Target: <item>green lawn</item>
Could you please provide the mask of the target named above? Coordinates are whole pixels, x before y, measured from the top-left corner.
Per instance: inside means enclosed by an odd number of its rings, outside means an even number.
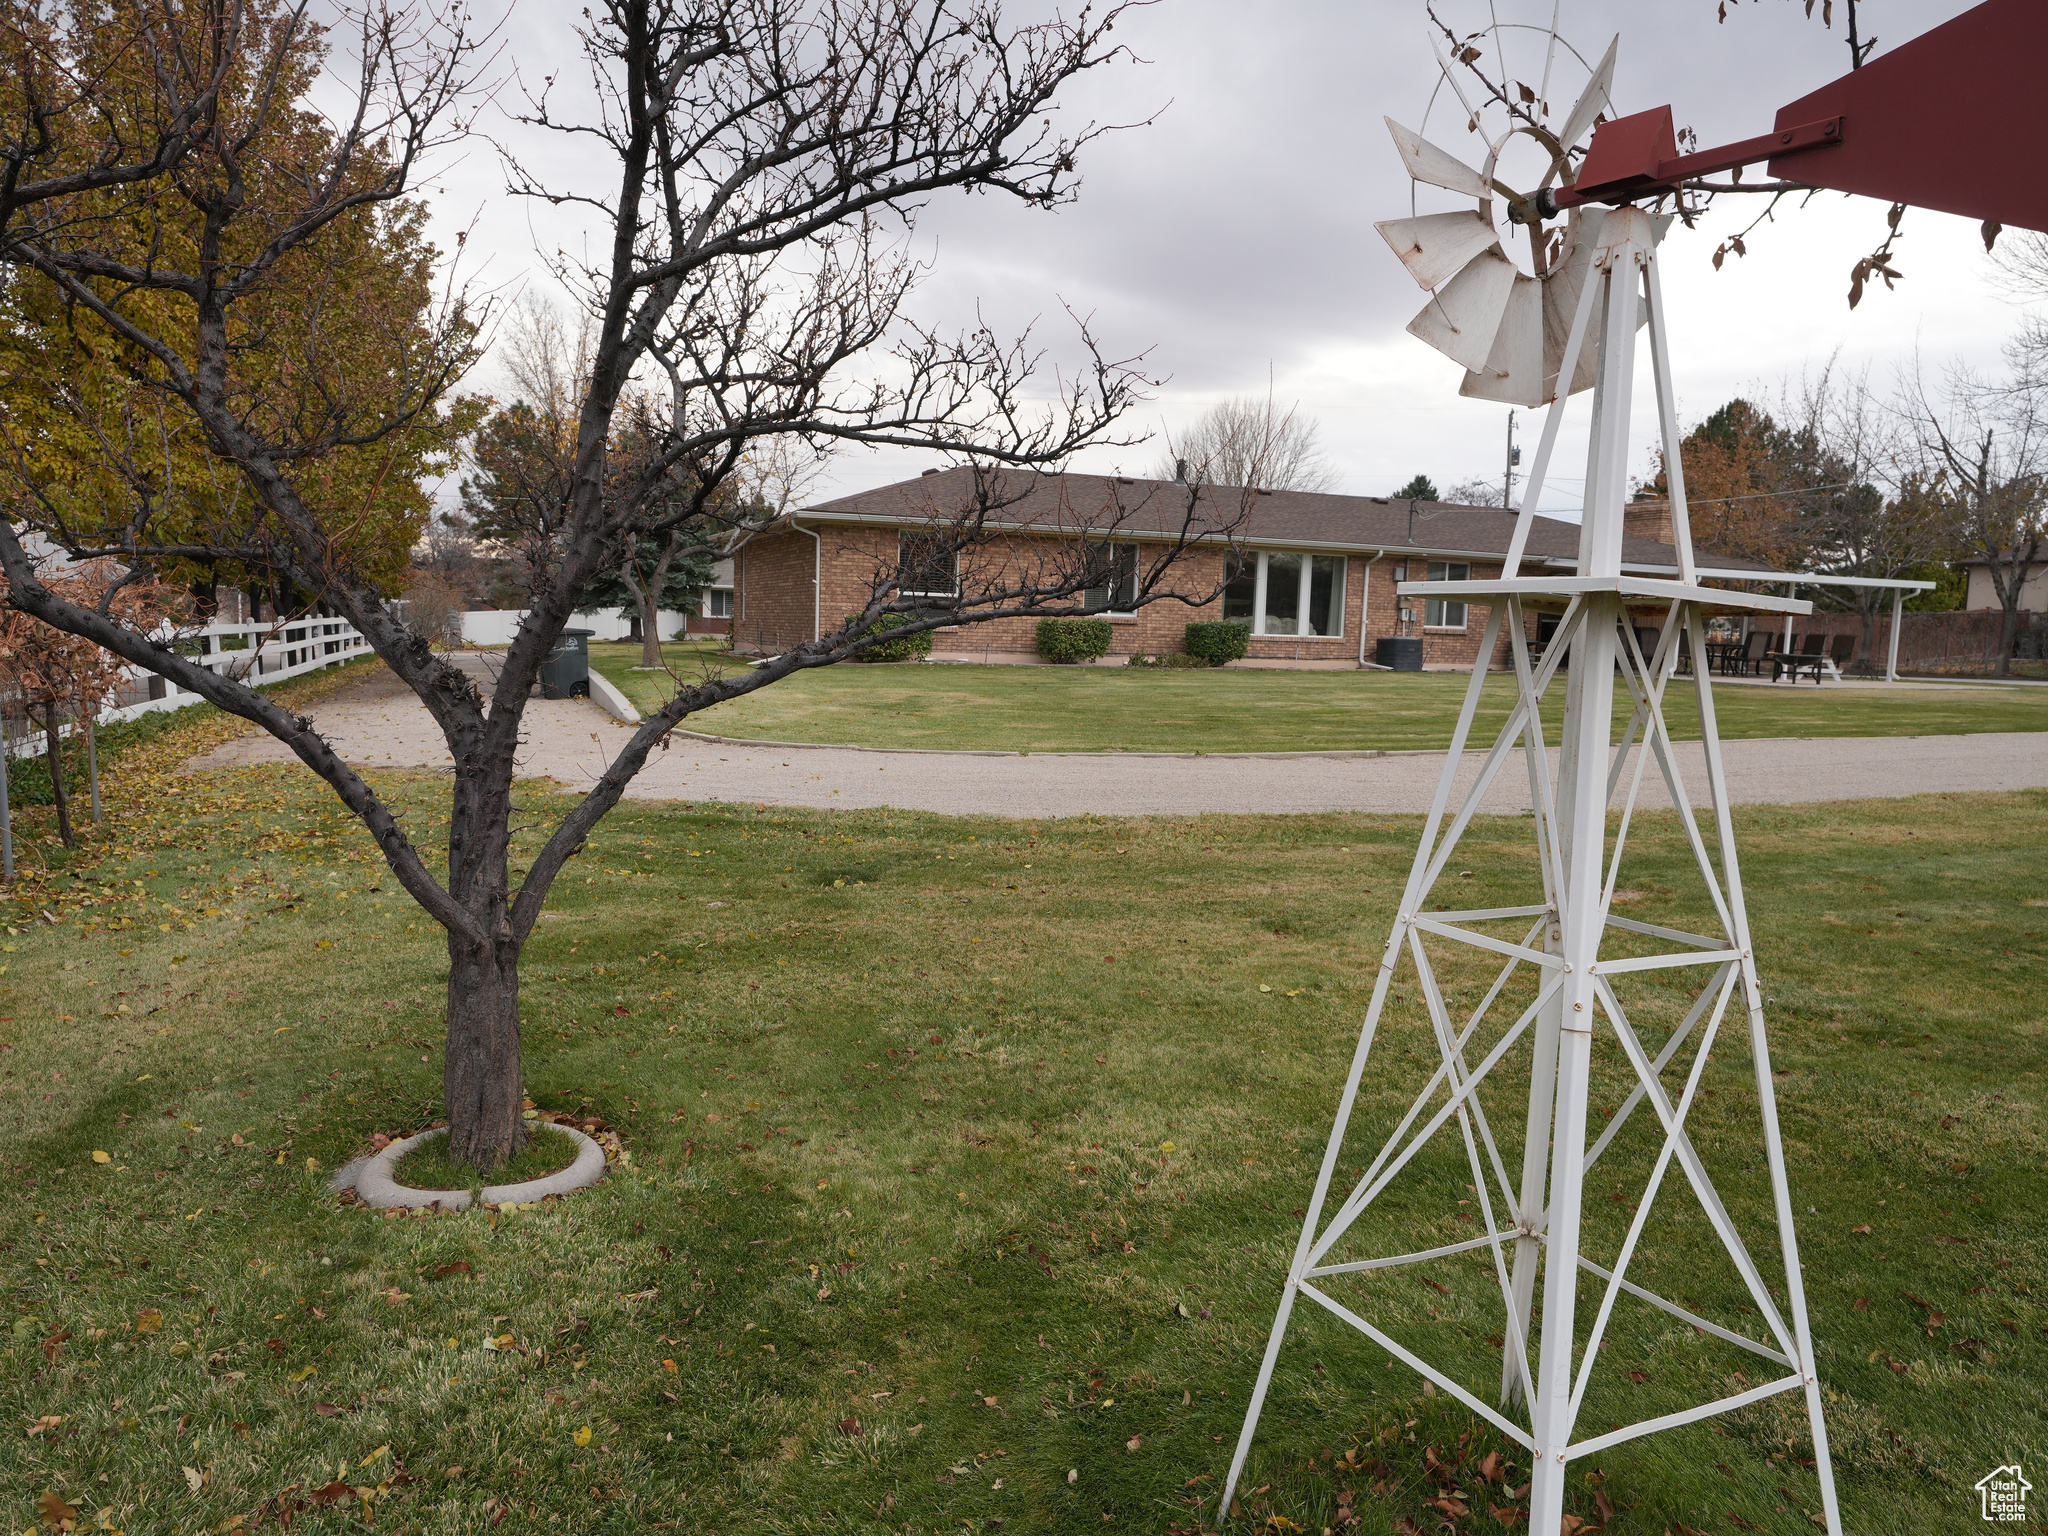
[[[104,837],[66,866],[25,816],[23,887],[0,944],[0,1092],[9,1124],[0,1231],[12,1326],[0,1338],[16,1448],[0,1496],[17,1531],[45,1492],[129,1532],[295,1530],[836,1532],[1193,1530],[1225,1466],[1413,835],[1412,819],[1344,816],[1016,822],[636,805],[614,814],[565,878],[527,958],[526,1081],[541,1107],[602,1114],[631,1156],[598,1188],[538,1210],[408,1219],[341,1207],[321,1180],[372,1136],[420,1129],[436,1113],[442,946],[352,825],[301,769],[280,766],[170,780],[160,741],[123,760]],[[1739,812],[1775,1037],[1780,1097],[1849,1530],[1865,1534],[1959,1529],[1975,1519],[1974,1479],[2002,1460],[2039,1460],[2048,1359],[2040,988],[2048,899],[2048,794]],[[1361,1339],[1298,1309],[1245,1503],[1321,1531],[1350,1489],[1364,1533],[1435,1526],[1427,1459],[1451,1460],[1469,1419]],[[1616,1506],[1615,1532],[1800,1530],[1817,1501],[1784,1401],[1603,1455],[1574,1507]],[[1657,1314],[1624,1308],[1585,1412],[1591,1424],[1663,1409],[1745,1365]],[[1437,1330],[1444,1355],[1481,1389],[1498,1366],[1483,1263],[1469,1255],[1355,1289],[1402,1336]],[[1724,1035],[1694,1129],[1739,1221],[1765,1215],[1743,1051]],[[1637,816],[1629,910],[1654,922],[1696,921],[1672,819]],[[1741,1320],[1700,1223],[1658,1220],[1643,1261],[1683,1298]],[[1386,1208],[1395,1240],[1459,1231],[1463,1154],[1445,1142]],[[1473,901],[1506,899],[1528,870],[1526,822],[1482,823],[1462,853]],[[1428,1049],[1406,987],[1361,1110],[1383,1127]],[[429,835],[446,783],[423,774],[379,779]],[[1602,1172],[1621,1203],[1641,1184],[1641,1137]],[[1458,1531],[1500,1531],[1486,1491]],[[1596,1246],[1628,1208],[1596,1199]]]
[[[799,674],[748,698],[717,706],[684,722],[689,729],[747,739],[881,746],[1028,751],[1236,752],[1442,748],[1448,742],[1469,676],[1449,674],[847,664]],[[1907,736],[2002,731],[2048,731],[2048,689],[1978,688],[1821,689],[1724,685],[1715,694],[1724,737]],[[674,693],[668,673],[637,671],[639,647],[592,646],[592,663],[647,713]],[[707,668],[744,666],[699,645],[666,647],[677,676],[694,679]],[[1487,743],[1512,702],[1512,678],[1490,678],[1479,739]],[[1672,693],[1667,717],[1680,737],[1698,734],[1690,682]],[[1550,702],[1554,739],[1565,691],[1559,683]]]

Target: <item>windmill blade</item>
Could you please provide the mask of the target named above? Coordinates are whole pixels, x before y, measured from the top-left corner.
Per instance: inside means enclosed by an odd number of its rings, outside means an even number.
[[[1483,367],[1468,372],[1460,390],[1462,396],[1533,408],[1549,402],[1544,369],[1543,283],[1518,272]]]
[[[1433,290],[1464,268],[1467,263],[1498,241],[1493,226],[1474,209],[1398,220],[1380,221],[1375,226],[1421,287]]]
[[[1588,277],[1605,210],[1574,209],[1566,227],[1566,242],[1543,282],[1542,313],[1544,379],[1549,382],[1548,395],[1576,393],[1592,386],[1596,379],[1601,321],[1596,311],[1570,384],[1557,380],[1572,321]]]
[[[1388,116],[1384,120],[1408,172],[1414,180],[1455,192],[1486,198],[1493,194],[1484,176]]]
[[[1518,273],[1497,242],[1477,256],[1440,289],[1408,325],[1407,331],[1470,370],[1482,367],[1490,353]]]
[[[1619,36],[1617,32],[1558,133],[1559,142],[1569,149],[1593,126],[1593,121],[1608,104],[1618,50]]]

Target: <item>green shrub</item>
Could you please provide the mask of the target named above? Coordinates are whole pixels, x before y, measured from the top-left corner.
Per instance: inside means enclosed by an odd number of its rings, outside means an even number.
[[[1250,625],[1238,620],[1193,622],[1186,626],[1184,645],[1187,653],[1215,667],[1246,656],[1250,634]]]
[[[850,658],[857,661],[875,663],[915,660],[930,654],[932,647],[932,631],[926,629],[895,638],[882,640]],[[885,634],[909,622],[906,618],[884,614],[864,631],[853,630],[854,634]],[[859,614],[846,616],[844,623],[851,631],[858,623]]]
[[[1036,630],[1035,649],[1042,659],[1057,664],[1072,664],[1101,657],[1109,651],[1113,632],[1109,621],[1101,618],[1047,618],[1039,621]]]

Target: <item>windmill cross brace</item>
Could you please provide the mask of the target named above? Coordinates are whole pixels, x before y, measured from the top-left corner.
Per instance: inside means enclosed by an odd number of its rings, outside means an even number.
[[[1838,115],[1687,155],[1677,155],[1671,108],[1667,105],[1604,123],[1598,128],[1576,182],[1539,193],[1538,208],[1547,217],[1572,206],[1595,202],[1618,205],[1649,194],[1673,190],[1689,179],[1838,145],[1845,137],[1846,120]]]

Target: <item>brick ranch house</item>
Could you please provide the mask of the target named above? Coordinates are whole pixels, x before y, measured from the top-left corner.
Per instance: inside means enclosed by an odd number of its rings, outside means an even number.
[[[1188,622],[1227,618],[1249,621],[1253,632],[1244,666],[1351,669],[1373,661],[1375,641],[1386,636],[1420,636],[1427,667],[1469,668],[1483,634],[1485,616],[1457,602],[1399,600],[1394,587],[1400,581],[1484,579],[1498,575],[1518,517],[1502,509],[1385,498],[1217,487],[1202,490],[1212,527],[1233,524],[1246,500],[1237,558],[1221,532],[1203,537],[1170,568],[1169,588],[1212,598],[1199,604],[1168,598],[1110,618],[1114,636],[1105,664],[1123,665],[1129,656],[1181,652]],[[960,580],[959,571],[931,571],[920,549],[974,504],[976,472],[962,466],[812,506],[754,538],[734,558],[731,606],[735,651],[771,655],[832,632],[864,605],[880,572],[913,572],[937,594]],[[1175,537],[1187,513],[1189,489],[1179,483],[1071,473],[1008,484],[1001,499],[1010,503],[989,519],[998,538],[960,558],[988,560],[1005,543],[1024,551],[1032,540],[1099,541],[1105,581],[1124,586]],[[935,660],[1035,663],[1034,619],[1005,619],[938,630],[931,655]],[[1625,571],[1675,575],[1667,509],[1658,503],[1631,515],[1624,546]],[[1578,525],[1538,515],[1528,535],[1524,574],[1575,567]],[[1509,665],[1505,639],[1489,664]]]

